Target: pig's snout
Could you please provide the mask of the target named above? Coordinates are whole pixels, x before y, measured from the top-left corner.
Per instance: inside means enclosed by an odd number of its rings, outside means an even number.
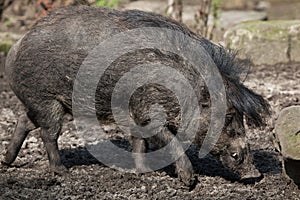
[[[241,175],[241,180],[254,179],[261,178],[262,176],[262,174],[256,169],[252,169],[254,170],[249,171],[246,173]]]

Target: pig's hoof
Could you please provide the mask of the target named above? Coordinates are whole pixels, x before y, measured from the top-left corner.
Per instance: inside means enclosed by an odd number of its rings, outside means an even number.
[[[8,166],[6,167],[11,166],[12,162],[13,164],[14,159],[10,159],[6,157],[8,156],[6,156],[2,159],[4,160],[1,160],[1,164],[4,166]]]
[[[190,187],[195,184],[195,178],[193,177],[193,173],[189,171],[181,171],[178,173],[178,177],[185,185]]]
[[[50,171],[55,175],[68,175],[69,173],[68,169],[64,166],[62,165],[58,166],[50,166]]]
[[[1,163],[1,165],[6,166],[10,166],[10,163],[9,165],[6,161],[5,163],[5,160],[2,160]]]
[[[191,176],[182,176],[182,174],[179,178],[185,185],[189,187],[193,185],[194,185],[195,181],[195,178]]]
[[[154,171],[150,168],[145,166],[140,166],[135,169],[135,174],[139,176],[140,176],[146,173]]]
[[[10,154],[12,153],[6,153],[3,160],[0,162],[4,165],[11,166],[11,165],[14,161],[16,157],[17,156]]]
[[[6,168],[10,167],[12,165],[5,162],[6,161],[1,161],[1,167]]]

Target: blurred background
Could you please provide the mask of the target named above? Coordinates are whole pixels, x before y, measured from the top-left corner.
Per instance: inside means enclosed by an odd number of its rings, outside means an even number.
[[[286,34],[283,39],[281,35],[276,35],[281,28],[283,32],[287,32],[296,31],[296,37],[300,36],[298,35],[300,23],[296,20],[300,18],[300,0],[0,0],[0,48],[1,60],[0,64],[3,69],[4,55],[10,48],[12,44],[34,24],[36,20],[46,15],[53,9],[64,6],[73,5],[80,5],[103,6],[118,9],[138,9],[162,14],[173,18],[186,24],[189,28],[207,38],[232,48],[245,50],[241,55],[260,56],[261,52],[253,51],[251,45],[246,48],[244,42],[249,42],[249,37],[253,46],[257,46],[252,36],[254,35],[259,38],[259,43],[264,42],[260,40],[266,37],[259,34],[268,32],[268,37],[275,41],[289,40]],[[293,60],[291,52],[286,52],[289,44],[284,42],[285,47],[280,46],[275,49],[284,50],[283,55],[272,55],[279,58],[273,62],[267,62],[267,64],[274,64],[279,60],[284,62]],[[258,59],[257,64],[266,64],[264,60],[270,55],[267,55]],[[247,22],[252,22],[246,26]],[[270,23],[262,23],[263,21]]]
[[[35,20],[45,15],[53,8],[71,5],[79,5],[83,4],[87,5],[102,6],[119,9],[138,9],[168,15],[187,24],[190,28],[199,29],[202,25],[207,25],[212,26],[214,22],[220,29],[226,29],[229,27],[242,21],[255,20],[288,20],[299,19],[300,15],[300,0],[0,0],[0,14],[1,24],[0,28],[1,32],[10,30],[21,31],[27,30]],[[208,24],[205,24],[207,19],[205,18],[208,17]]]

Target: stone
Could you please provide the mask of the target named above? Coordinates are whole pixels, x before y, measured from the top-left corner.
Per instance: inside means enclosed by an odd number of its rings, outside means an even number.
[[[299,187],[300,185],[300,128],[300,106],[292,106],[282,110],[280,113],[276,123],[275,130],[276,139],[283,158],[282,162],[283,170],[284,175],[288,177],[294,181]]]
[[[245,9],[253,9],[257,6],[255,5],[260,1],[258,0],[225,0],[227,1],[222,1],[221,7],[223,7],[221,8],[227,10],[240,9],[238,10]]]
[[[218,25],[220,29],[225,29],[225,30],[243,22],[251,21],[255,21],[255,20],[259,21],[262,20],[266,20],[268,17],[266,12],[261,11],[247,10],[249,11],[235,10],[231,10],[229,11],[225,11],[221,12],[221,14]]]
[[[246,10],[247,11],[234,10],[231,10],[227,11],[222,11],[220,15],[220,18],[217,23],[217,29],[222,30],[226,30],[231,27],[235,25],[239,24],[243,22],[255,20],[263,20],[267,19],[267,13],[262,11]],[[183,8],[183,12],[182,17],[184,23],[190,27],[192,27],[192,25],[195,25],[195,15],[197,11],[198,7],[194,6],[185,6],[184,4]],[[209,16],[208,24],[210,27],[213,26],[214,21],[212,16]]]
[[[284,108],[280,113],[278,118],[276,122],[275,131],[277,140],[279,143],[281,153],[284,158],[287,158],[300,161],[300,110],[300,106],[289,106],[291,107]]]
[[[291,46],[290,47],[290,56],[291,60],[293,60],[300,61],[300,23],[298,24],[296,24],[289,27],[289,41]]]
[[[243,58],[250,57],[255,65],[260,65],[265,64],[272,65],[278,63],[286,63],[292,61],[300,61],[299,53],[300,51],[300,20],[284,20],[280,21],[274,20],[276,21],[250,21],[239,24],[227,30],[224,35],[225,45],[230,48],[235,49],[241,50],[240,57]]]

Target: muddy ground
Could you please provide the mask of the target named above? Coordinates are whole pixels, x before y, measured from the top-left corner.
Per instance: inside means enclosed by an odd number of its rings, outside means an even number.
[[[64,176],[54,175],[48,172],[48,163],[47,156],[39,135],[39,130],[31,132],[25,142],[13,167],[7,167],[0,165],[0,199],[279,199],[300,199],[300,190],[288,179],[282,175],[280,156],[273,145],[274,123],[281,109],[293,105],[300,105],[300,63],[290,63],[271,66],[264,66],[254,67],[246,82],[248,86],[264,96],[271,104],[273,113],[265,129],[247,130],[248,136],[256,166],[263,175],[262,179],[253,183],[243,183],[236,180],[234,175],[222,167],[219,163],[209,156],[201,160],[197,159],[197,149],[193,147],[187,152],[192,160],[198,181],[197,185],[191,190],[176,178],[173,167],[168,167],[157,172],[148,173],[140,176],[115,170],[105,166],[94,159],[82,145],[82,141],[77,134],[71,121],[67,116],[63,129],[63,133],[59,140],[59,144],[64,164],[69,168],[70,173]],[[1,66],[0,85],[0,159],[1,159],[15,126],[18,116],[25,110],[9,87]],[[120,144],[125,146],[129,144],[123,138],[118,138]]]

